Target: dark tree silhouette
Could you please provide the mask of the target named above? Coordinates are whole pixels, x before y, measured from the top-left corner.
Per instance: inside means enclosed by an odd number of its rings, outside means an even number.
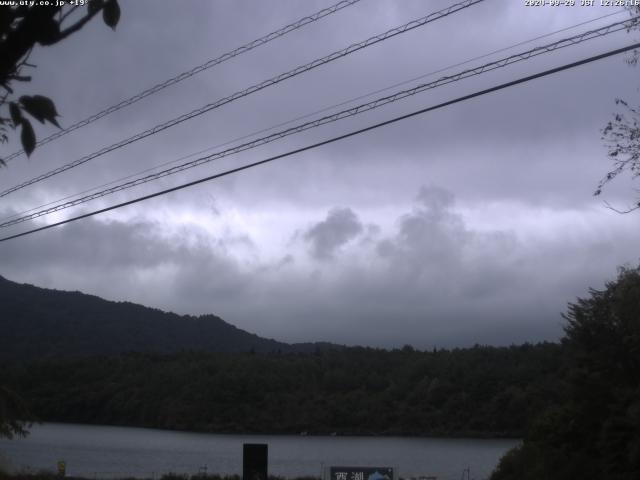
[[[56,106],[52,100],[42,95],[25,95],[15,98],[13,86],[14,82],[28,82],[32,78],[24,72],[33,66],[27,62],[33,48],[37,45],[46,47],[58,43],[78,31],[100,12],[104,21],[111,28],[115,29],[120,17],[120,10],[117,0],[78,0],[61,6],[29,6],[21,5],[0,7],[0,86],[4,91],[0,97],[0,142],[5,143],[9,141],[9,127],[14,130],[19,128],[22,147],[28,156],[32,153],[36,145],[36,138],[30,117],[42,123],[48,122],[58,127]],[[5,164],[1,157],[0,163]]]
[[[0,438],[4,437],[10,439],[16,436],[23,436],[27,434],[27,429],[30,424],[31,415],[22,398],[12,390],[4,386],[0,386]]]
[[[613,120],[609,122],[603,130],[603,138],[606,142],[608,149],[608,155],[613,163],[613,167],[600,182],[594,194],[599,195],[606,184],[625,171],[629,172],[634,179],[640,176],[640,111],[623,100],[618,98],[615,105],[623,107],[623,112],[616,113]],[[628,213],[640,208],[640,199],[635,199],[633,205],[625,210],[621,210],[609,207],[621,213]]]
[[[33,47],[54,45],[78,31],[100,12],[107,26],[115,29],[120,17],[120,9],[117,0],[77,0],[76,5],[69,2],[62,6],[20,5],[0,7],[0,86],[3,91],[0,96],[0,143],[8,143],[10,130],[20,129],[21,144],[26,154],[30,155],[36,147],[36,138],[30,117],[42,123],[48,122],[60,128],[56,118],[58,114],[54,103],[50,98],[40,95],[25,95],[15,98],[13,86],[15,82],[30,82],[31,76],[25,74],[24,70],[35,67],[27,62]],[[0,437],[10,437],[26,434],[29,413],[18,394],[0,384]],[[0,165],[6,164],[0,156]]]
[[[609,282],[604,290],[591,290],[589,298],[579,299],[569,306],[563,343],[568,355],[567,394],[562,403],[549,409],[537,419],[529,430],[522,445],[504,456],[491,480],[530,480],[543,478],[550,480],[575,478],[588,479],[626,480],[640,476],[640,268],[633,269],[621,268],[616,281]]]
[[[604,186],[624,172],[629,172],[634,179],[640,176],[640,110],[621,98],[617,98],[615,102],[617,106],[622,107],[622,111],[615,113],[613,119],[609,121],[602,131],[602,137],[608,149],[608,156],[613,163],[613,167],[599,183],[594,193],[595,196],[601,195]],[[616,209],[607,204],[611,209],[621,213],[628,213],[635,210],[640,209],[640,198],[636,198],[631,206],[623,210]],[[636,50],[627,61],[628,65],[637,66],[640,59],[640,52]],[[632,16],[640,16],[640,6],[628,7],[628,9]]]

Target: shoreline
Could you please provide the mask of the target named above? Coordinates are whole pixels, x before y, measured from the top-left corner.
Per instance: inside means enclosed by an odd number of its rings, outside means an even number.
[[[340,437],[355,438],[359,437],[368,438],[372,437],[395,438],[416,438],[451,439],[460,440],[464,439],[477,440],[521,440],[524,434],[515,434],[511,432],[432,432],[425,433],[405,432],[360,432],[356,431],[344,432],[333,431],[321,432],[307,431],[293,432],[281,431],[277,432],[269,431],[242,431],[238,430],[216,431],[201,429],[177,428],[142,425],[113,423],[109,424],[103,423],[84,423],[60,421],[56,420],[50,421],[35,421],[27,430],[34,426],[55,425],[63,425],[85,427],[126,428],[181,433],[230,436],[235,435],[262,436],[283,436],[316,437]]]
[[[7,473],[0,470],[0,480],[94,480],[104,478],[110,480],[242,480],[242,475],[199,474],[188,475],[188,474],[168,473],[152,477],[139,477],[125,476],[119,477],[115,476],[103,477],[70,476],[70,475],[61,476],[51,471],[42,471],[34,473],[16,472],[18,473]],[[269,475],[267,480],[321,480],[320,476],[308,476],[288,477]],[[397,480],[404,480],[401,477]]]

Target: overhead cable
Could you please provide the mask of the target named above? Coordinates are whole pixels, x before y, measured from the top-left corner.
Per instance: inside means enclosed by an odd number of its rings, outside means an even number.
[[[158,133],[183,122],[191,119],[236,100],[333,61],[358,51],[430,23],[486,0],[464,0],[464,1],[392,29],[361,42],[355,43],[345,48],[276,76],[185,114],[163,123],[109,146],[26,181],[1,192],[0,197],[3,197],[11,193],[83,164],[93,159],[142,139]]]
[[[340,2],[296,21],[279,29],[228,52],[155,85],[133,96],[75,123],[70,126],[51,135],[37,142],[37,146],[41,146],[59,138],[69,133],[92,123],[108,115],[131,105],[170,86],[192,77],[204,71],[265,44],[334,13],[361,1],[359,0],[341,0]],[[13,153],[3,160],[7,162],[21,155],[25,151],[21,150]]]
[[[456,67],[462,66],[481,59],[545,38],[609,17],[628,12],[625,10],[621,10],[607,14],[532,38],[459,62],[383,88],[372,91],[332,105],[259,130],[206,148],[128,175],[55,200],[9,215],[0,219],[0,223],[55,204],[122,182],[129,179],[187,159],[255,136],[314,116],[374,95],[380,93],[441,73]]]
[[[319,142],[258,161],[228,170],[144,196],[57,222],[6,237],[0,238],[0,243],[10,240],[93,216],[164,195],[248,169],[339,141],[388,125],[416,116],[504,89],[596,61],[633,50],[640,47],[640,42],[631,45],[613,50],[581,60],[547,70],[466,95],[429,107],[406,114]]]
[[[357,106],[262,137],[240,145],[236,146],[151,174],[63,203],[0,223],[0,228],[4,228],[78,205],[121,191],[131,188],[171,175],[232,155],[261,146],[294,134],[366,112],[428,90],[511,65],[544,54],[623,30],[634,25],[640,20],[640,16],[628,20],[614,23],[604,27],[586,32],[516,54],[473,68],[423,84]]]

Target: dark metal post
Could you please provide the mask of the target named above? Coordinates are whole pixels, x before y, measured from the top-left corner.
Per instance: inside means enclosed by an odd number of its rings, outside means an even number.
[[[267,480],[268,476],[268,444],[243,444],[243,480]]]

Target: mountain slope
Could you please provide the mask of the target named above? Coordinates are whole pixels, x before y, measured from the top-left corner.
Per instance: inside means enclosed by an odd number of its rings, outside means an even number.
[[[41,288],[26,284],[19,284],[0,277],[0,360],[44,358],[55,356],[74,356],[94,354],[113,354],[132,351],[145,352],[175,352],[183,350],[195,350],[225,352],[249,351],[254,350],[258,352],[304,350],[313,348],[312,344],[295,346],[258,336],[237,328],[214,315],[192,316],[183,316],[127,302],[115,302],[79,292],[69,292]]]

